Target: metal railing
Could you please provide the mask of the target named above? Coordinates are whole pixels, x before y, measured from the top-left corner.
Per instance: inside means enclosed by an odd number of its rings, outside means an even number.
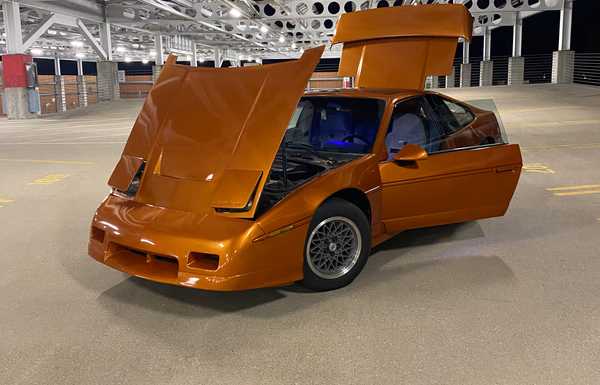
[[[575,53],[574,72],[574,82],[577,83],[598,86],[600,86],[600,53]]]
[[[552,82],[552,52],[547,54],[525,55],[524,58],[524,79],[525,83],[533,84],[548,83]]]
[[[99,99],[99,87],[96,76],[87,76],[82,77],[66,75],[61,77],[50,75],[39,75],[40,106],[42,114],[60,112],[96,103]],[[600,53],[576,53],[574,57],[572,82],[582,84],[600,86]],[[523,78],[525,84],[550,83],[552,79],[553,53],[523,56],[524,62]],[[119,83],[119,93],[121,98],[143,98],[147,95],[153,84],[152,75],[148,71],[138,72],[129,70],[124,81]],[[344,79],[336,75],[337,66],[327,62],[327,69],[331,71],[326,73],[318,72],[308,81],[307,90],[338,88],[344,87]],[[492,81],[493,86],[508,85],[510,57],[505,56],[492,57],[493,64]],[[480,67],[481,57],[470,57],[471,69],[470,79],[472,88],[478,86],[480,82]],[[460,87],[460,80],[461,58],[455,58],[453,62],[454,87]],[[444,88],[448,86],[446,77],[438,77],[437,87]],[[2,96],[2,88],[0,84],[0,101]]]

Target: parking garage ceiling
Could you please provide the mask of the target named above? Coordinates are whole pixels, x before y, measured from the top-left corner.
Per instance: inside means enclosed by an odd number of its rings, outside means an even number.
[[[101,27],[110,24],[113,56],[117,60],[152,60],[156,53],[156,36],[163,36],[165,51],[191,57],[194,46],[199,59],[213,58],[215,48],[222,50],[226,56],[249,60],[263,58],[276,58],[297,57],[305,48],[328,43],[335,30],[337,20],[341,14],[370,8],[439,3],[464,3],[474,17],[474,34],[482,34],[485,29],[514,24],[517,18],[523,18],[547,10],[559,10],[564,0],[328,0],[107,0],[20,0],[20,7],[23,39],[33,35],[45,23],[49,26],[28,49],[36,56],[96,59],[97,53],[82,34],[81,24],[88,29],[93,39],[100,39]],[[338,57],[339,47],[329,47],[324,57]],[[0,43],[0,50],[6,46],[6,31]]]

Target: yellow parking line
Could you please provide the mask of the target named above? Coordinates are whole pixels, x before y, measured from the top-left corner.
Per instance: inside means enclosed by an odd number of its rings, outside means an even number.
[[[69,176],[68,174],[50,174],[46,176],[35,180],[34,181],[29,183],[31,185],[46,185],[55,183],[63,180]]]
[[[600,189],[598,190],[588,190],[578,191],[564,192],[554,193],[554,195],[559,196],[570,196],[585,195],[596,194],[600,194]]]
[[[535,163],[531,164],[527,164],[523,165],[522,169],[524,172],[535,173],[550,174],[554,174],[555,172],[554,170],[543,164],[539,163]]]
[[[0,197],[0,208],[6,207],[3,205],[9,203],[15,202],[14,201],[14,200],[6,198],[4,198]]]
[[[33,163],[56,164],[63,164],[86,165],[92,165],[96,163],[87,161],[82,161],[60,160],[49,160],[27,159],[20,159],[4,158],[0,158],[0,161],[5,162],[18,162]]]
[[[600,188],[600,184],[595,184],[591,185],[583,185],[563,186],[545,189],[548,191],[563,191],[572,190],[591,189]]]

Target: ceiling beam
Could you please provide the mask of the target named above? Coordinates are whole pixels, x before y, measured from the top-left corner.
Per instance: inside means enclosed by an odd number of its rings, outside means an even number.
[[[92,48],[96,53],[103,61],[108,59],[107,53],[85,25],[81,19],[77,19],[77,25],[81,31],[85,39]]]
[[[23,43],[23,50],[29,49],[37,39],[41,37],[58,19],[56,14],[51,14],[45,18],[39,26],[27,37]]]
[[[46,1],[48,0],[18,0],[21,5],[43,10],[53,13],[57,13],[78,18],[82,18],[90,21],[101,22],[104,20],[104,9],[103,5],[91,1],[85,2],[85,8],[83,5],[84,3],[80,1],[70,0],[62,0],[58,1],[54,0]],[[70,7],[70,5],[77,5],[81,5],[78,8]]]

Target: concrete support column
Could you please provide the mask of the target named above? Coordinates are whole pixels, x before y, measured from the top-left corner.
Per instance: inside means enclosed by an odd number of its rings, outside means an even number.
[[[214,62],[215,68],[217,68],[221,67],[222,63],[222,50],[216,48],[214,51]]]
[[[64,78],[62,75],[56,75],[54,83],[55,87],[55,94],[56,108],[57,112],[63,112],[67,111],[67,107],[66,94]]]
[[[488,27],[486,27],[484,31],[483,50],[483,61],[490,61],[491,59],[491,50],[492,34],[492,30]]]
[[[161,65],[154,65],[152,68],[152,78],[153,84],[156,84],[157,81],[163,66]]]
[[[193,67],[197,67],[198,65],[198,59],[197,52],[197,48],[195,43],[192,43],[192,51],[191,66]]]
[[[3,101],[3,109],[9,119],[22,119],[34,117],[37,115],[30,112],[32,103],[32,94],[31,89],[27,88],[26,64],[33,62],[31,56],[23,54],[23,40],[21,24],[19,4],[13,1],[5,1],[2,3],[3,21],[6,37],[6,48],[7,54],[3,55],[3,84],[4,88]]]
[[[23,40],[21,24],[19,3],[14,1],[4,1],[2,4],[3,15],[6,37],[6,47],[7,53],[12,54],[23,53]]]
[[[524,57],[518,56],[516,57],[510,57],[508,63],[508,85],[520,85],[524,84],[524,70],[525,62]]]
[[[446,76],[446,88],[454,88],[455,86],[455,69],[453,65],[451,72],[451,73]]]
[[[569,84],[573,83],[574,73],[575,51],[568,51],[562,50],[553,52],[552,73],[552,84]]]
[[[100,42],[102,47],[105,52],[106,56],[105,61],[112,61],[112,45],[111,36],[110,23],[105,22],[100,24]]]
[[[437,76],[427,76],[425,80],[425,89],[429,89],[436,88],[437,86]]]
[[[470,87],[471,85],[471,81],[472,65],[469,63],[462,63],[460,69],[460,87]]]
[[[562,8],[560,12],[560,19],[559,42],[558,51],[569,51],[571,48],[571,36],[572,24],[573,4],[573,0],[565,0]]]
[[[99,61],[97,64],[97,88],[99,101],[108,101],[120,99],[120,91],[118,79],[118,67],[116,62],[108,61]]]
[[[156,34],[155,37],[155,47],[156,55],[155,62],[156,66],[160,66],[161,67],[163,66],[165,61],[162,36],[160,34]]]
[[[87,87],[85,76],[82,75],[77,77],[78,96],[79,102],[79,106],[82,107],[86,107],[88,106],[88,102]]]
[[[466,41],[463,41],[463,47],[462,60],[462,64],[469,64],[470,62],[470,42]]]
[[[77,81],[78,99],[78,103],[80,107],[85,107],[88,105],[87,88],[85,77],[83,73],[83,63],[80,58],[77,62]]]
[[[493,74],[493,61],[489,60],[485,60],[480,62],[480,86],[492,86]]]
[[[60,60],[58,56],[55,56],[54,61],[54,70],[55,74],[54,81],[54,91],[56,107],[56,112],[65,112],[67,109],[66,96],[66,92],[65,88],[64,79],[61,72]]]
[[[518,13],[517,13],[513,27],[513,34],[512,57],[520,57],[522,54],[522,38],[523,24],[523,20]]]

